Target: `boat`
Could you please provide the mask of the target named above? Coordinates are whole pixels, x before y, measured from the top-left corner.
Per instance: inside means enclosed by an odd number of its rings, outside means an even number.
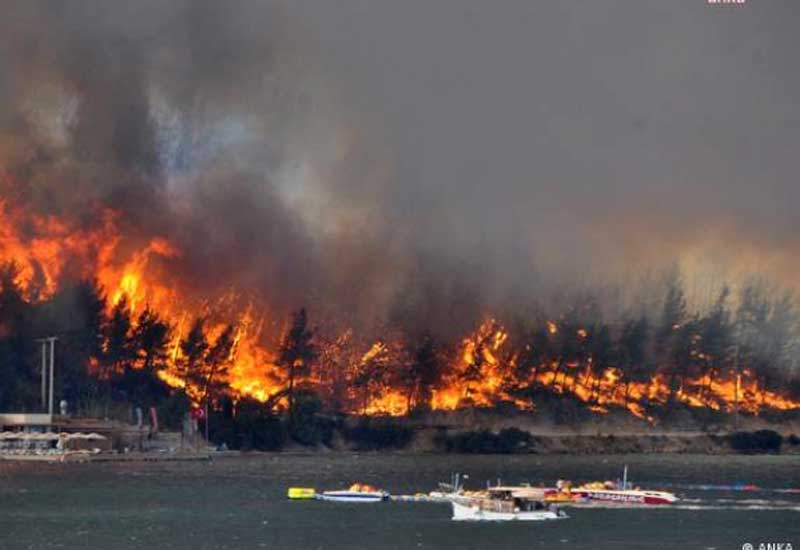
[[[456,521],[541,521],[563,519],[569,517],[556,506],[543,500],[545,490],[526,487],[492,487],[487,490],[487,496],[470,498],[466,500],[456,499],[451,500],[453,514],[452,519]]]
[[[390,495],[388,492],[378,489],[369,485],[356,483],[346,490],[325,491],[316,495],[317,500],[336,502],[352,502],[365,503],[380,502],[388,499]]]
[[[675,503],[680,499],[672,493],[662,491],[644,490],[634,486],[627,480],[627,465],[623,473],[623,478],[621,482],[617,481],[593,482],[574,487],[567,481],[558,480],[555,489],[548,489],[545,493],[545,501],[553,503],[586,503],[590,504],[597,503],[623,505],[640,505],[651,506],[670,505]]]
[[[449,483],[440,482],[438,485],[438,490],[430,491],[427,496],[431,501],[448,502],[455,500],[463,501],[471,498],[483,496],[488,496],[485,491],[470,491],[465,489],[463,484],[464,480],[470,479],[467,474],[454,473]]]
[[[654,505],[670,505],[675,503],[679,500],[674,494],[660,491],[636,490],[629,490],[597,489],[589,487],[579,487],[571,491],[575,502],[579,502],[619,504]]]
[[[290,487],[287,492],[288,499],[295,500],[312,500],[316,498],[316,493],[315,489],[311,488],[299,487]]]

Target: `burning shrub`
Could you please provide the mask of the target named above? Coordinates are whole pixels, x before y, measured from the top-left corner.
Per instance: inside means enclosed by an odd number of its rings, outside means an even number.
[[[783,442],[783,437],[778,433],[772,430],[759,430],[754,432],[735,432],[729,436],[729,445],[735,450],[742,453],[779,453]]]
[[[412,429],[389,417],[364,418],[353,428],[344,427],[342,433],[345,439],[355,444],[356,449],[361,450],[400,449],[409,444],[413,436]]]

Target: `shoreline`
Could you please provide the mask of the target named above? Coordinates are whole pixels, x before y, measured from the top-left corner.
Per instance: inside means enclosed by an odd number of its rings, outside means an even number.
[[[791,456],[800,457],[800,444],[785,441],[777,451],[742,451],[731,448],[729,440],[732,433],[702,433],[661,432],[652,434],[611,433],[598,435],[567,433],[533,435],[529,446],[506,452],[459,451],[445,449],[432,437],[418,434],[407,448],[361,448],[349,445],[307,447],[297,444],[291,444],[280,450],[235,450],[192,453],[185,452],[177,453],[151,452],[107,453],[63,458],[59,456],[0,456],[0,464],[19,463],[73,464],[77,463],[170,462],[212,462],[220,460],[243,460],[267,457],[319,457],[323,456],[340,457],[357,456],[388,457],[439,456],[443,457],[490,456],[500,457],[507,456],[628,456],[671,455],[722,456]]]

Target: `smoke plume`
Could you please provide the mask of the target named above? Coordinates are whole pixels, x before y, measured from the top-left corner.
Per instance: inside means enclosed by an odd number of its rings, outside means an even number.
[[[233,291],[277,314],[305,305],[316,316],[354,326],[461,331],[488,311],[518,313],[557,306],[567,293],[591,290],[632,304],[650,280],[676,261],[683,270],[693,301],[706,304],[722,284],[756,274],[796,289],[798,239],[796,206],[800,203],[794,147],[799,118],[800,74],[794,68],[799,10],[785,2],[753,3],[723,10],[700,1],[544,3],[516,0],[493,4],[477,0],[382,2],[304,0],[284,2],[189,0],[114,2],[13,1],[4,3],[0,34],[0,193],[4,201],[65,220],[74,232],[100,224],[104,207],[117,213],[123,241],[116,252],[135,251],[160,236],[180,253],[158,255],[149,267],[200,300]]]

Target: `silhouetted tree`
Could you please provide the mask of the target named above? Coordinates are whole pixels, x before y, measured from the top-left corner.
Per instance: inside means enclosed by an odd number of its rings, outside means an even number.
[[[556,343],[555,348],[558,354],[553,358],[556,365],[555,375],[551,384],[554,387],[557,383],[558,377],[561,372],[562,380],[560,384],[561,391],[563,391],[568,370],[570,364],[577,364],[582,345],[577,332],[582,328],[575,318],[572,311],[565,320],[563,320],[558,327],[558,331],[555,335]]]
[[[688,369],[687,363],[690,359],[691,351],[691,329],[687,329],[687,320],[686,301],[679,273],[676,269],[671,272],[667,282],[667,290],[664,301],[660,323],[656,335],[655,348],[658,360],[662,362],[662,368],[666,370],[669,376],[669,400],[672,401],[678,388],[676,384]]]
[[[770,313],[770,305],[764,284],[758,281],[749,281],[741,290],[739,305],[736,322],[737,350],[735,361],[736,369],[734,375],[739,376],[744,365],[758,376],[764,368],[763,340]]]
[[[34,401],[37,393],[35,370],[32,366],[34,353],[38,346],[33,339],[38,336],[33,333],[31,305],[24,298],[22,289],[19,283],[20,271],[14,261],[0,265],[0,410],[16,409],[25,411],[25,404]]]
[[[770,314],[763,328],[759,357],[755,364],[758,370],[757,375],[763,386],[768,389],[775,389],[780,381],[787,379],[791,369],[796,343],[796,338],[798,327],[798,317],[791,295],[787,293],[772,301]]]
[[[726,304],[730,291],[726,285],[721,292],[708,315],[699,321],[699,352],[698,357],[703,367],[704,384],[702,390],[703,395],[707,395],[715,378],[724,367],[729,364],[732,358],[734,343],[732,326],[730,320],[730,314],[726,308]]]
[[[547,369],[552,361],[553,354],[551,336],[546,325],[542,325],[537,328],[526,338],[526,342],[520,351],[516,366],[517,370],[515,374],[516,379],[520,381],[529,381],[532,386],[538,385],[537,377],[543,369]]]
[[[408,409],[429,403],[431,398],[431,392],[441,373],[442,367],[436,344],[431,335],[425,334],[418,345],[410,365],[408,381]]]
[[[392,358],[389,353],[389,349],[384,342],[379,341],[374,344],[367,353],[363,355],[357,367],[351,382],[355,388],[361,390],[362,401],[361,404],[362,411],[365,415],[370,401],[371,390],[374,385],[381,387],[385,386],[392,381],[393,376],[392,367],[398,367],[398,365],[392,365]]]
[[[306,372],[316,355],[316,351],[313,342],[313,333],[308,326],[306,310],[302,308],[293,315],[291,326],[281,341],[278,356],[278,364],[286,373],[288,381],[287,392],[290,411],[294,403],[294,395],[296,378]]]
[[[109,380],[113,380],[116,375],[120,374],[126,369],[131,367],[136,355],[136,350],[134,346],[131,313],[126,298],[122,297],[113,308],[110,316],[104,328],[104,351],[102,355],[103,375]]]
[[[106,301],[102,290],[96,281],[81,281],[74,284],[67,284],[58,290],[51,300],[42,304],[42,312],[47,318],[47,328],[43,328],[41,335],[58,335],[57,366],[58,371],[55,380],[56,392],[59,399],[66,399],[71,414],[96,414],[96,408],[104,396],[103,391],[108,389],[106,381],[99,378],[102,367],[101,360],[103,355],[104,333],[108,320],[106,314]]]
[[[591,340],[591,365],[594,365],[593,385],[591,389],[591,399],[596,403],[600,400],[599,387],[601,380],[601,373],[615,363],[617,358],[617,351],[612,340],[610,330],[608,326],[603,324]]]
[[[159,318],[156,312],[148,307],[141,312],[137,319],[133,335],[133,342],[136,359],[142,369],[154,374],[165,367],[168,357],[168,353],[170,326]]]
[[[178,375],[184,380],[188,389],[192,388],[194,392],[202,395],[207,375],[205,365],[206,356],[209,346],[205,329],[205,319],[199,317],[193,324],[190,330],[180,344],[181,357],[177,364]]]
[[[649,324],[645,316],[635,321],[627,321],[622,332],[619,345],[620,355],[620,365],[624,377],[625,389],[625,405],[629,403],[631,382],[641,382],[648,379],[653,375],[647,359],[647,353],[649,330]]]
[[[231,363],[234,345],[235,329],[233,325],[228,325],[209,349],[205,361],[206,366],[205,381],[203,392],[203,401],[207,403],[216,400],[224,391],[228,387],[227,382],[229,374],[229,367]]]

